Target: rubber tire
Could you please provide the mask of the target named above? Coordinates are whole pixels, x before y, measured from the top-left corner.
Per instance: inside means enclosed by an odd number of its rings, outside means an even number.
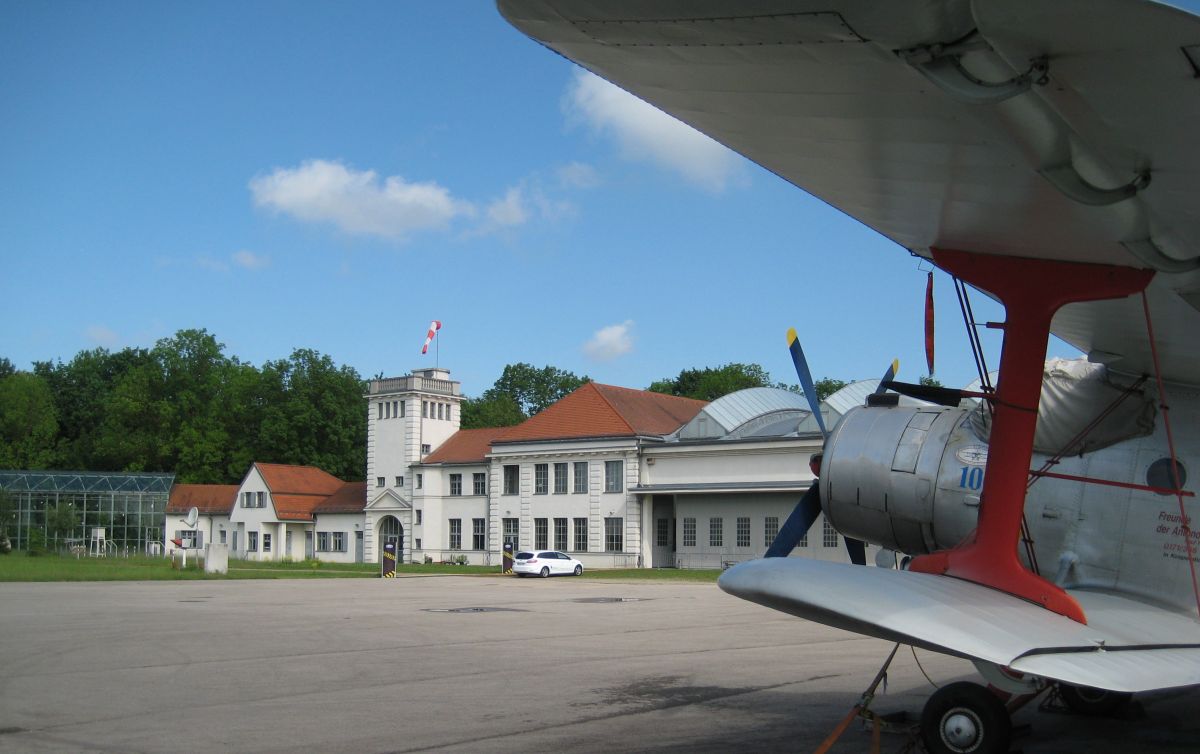
[[[581,576],[583,572],[583,568],[581,565],[577,565],[574,570],[573,574],[576,576]]]
[[[550,571],[548,566],[544,566],[541,570],[539,574],[542,578],[546,578],[550,575]]]
[[[1070,710],[1078,714],[1089,716],[1104,717],[1113,715],[1126,705],[1132,698],[1132,693],[1118,692],[1059,683],[1059,692],[1063,701]]]
[[[920,727],[922,738],[928,751],[932,754],[1006,754],[1009,750],[1012,728],[1010,716],[1000,699],[983,686],[968,682],[956,682],[941,688],[930,697],[922,712]],[[952,744],[943,737],[943,722],[957,714],[967,715],[977,727],[977,738],[968,745],[958,746]]]

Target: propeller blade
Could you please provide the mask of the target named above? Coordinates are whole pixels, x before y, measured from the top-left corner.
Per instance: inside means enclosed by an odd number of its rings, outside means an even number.
[[[764,556],[768,558],[775,557],[787,557],[804,536],[815,521],[821,510],[818,485],[814,483],[801,499],[793,511],[786,520]]]
[[[863,541],[843,536],[845,542],[846,548],[852,563],[858,565],[866,565],[866,546]]]
[[[899,370],[899,360],[895,358],[882,378],[880,383],[874,392],[876,394],[881,394],[886,391],[888,383],[893,382]]]
[[[787,332],[787,342],[801,387],[823,436],[828,435],[820,409],[820,404],[808,365],[794,328],[789,328]]]
[[[881,387],[912,398],[950,407],[957,407],[964,396],[964,391],[945,387],[898,382],[891,380],[881,383]]]

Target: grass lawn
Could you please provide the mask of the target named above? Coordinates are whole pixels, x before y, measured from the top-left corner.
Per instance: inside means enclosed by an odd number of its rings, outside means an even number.
[[[139,556],[126,558],[79,558],[49,554],[32,557],[22,551],[0,557],[0,582],[99,581],[310,578],[377,578],[380,572],[379,564],[342,564],[313,561],[289,562],[269,562],[230,560],[228,575],[209,575],[197,567],[198,560],[190,558],[186,571],[173,568],[170,559]],[[636,569],[586,570],[582,578],[631,581],[662,580],[714,583],[720,572],[714,570]],[[498,567],[436,564],[399,564],[397,575],[498,575]]]

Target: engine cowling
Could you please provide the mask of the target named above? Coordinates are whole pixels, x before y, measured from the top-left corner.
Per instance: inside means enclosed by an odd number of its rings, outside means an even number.
[[[920,554],[955,546],[975,528],[988,448],[973,432],[968,411],[960,408],[897,406],[869,406],[852,409],[843,416],[826,441],[820,479],[821,504],[828,520],[843,534],[904,553]]]

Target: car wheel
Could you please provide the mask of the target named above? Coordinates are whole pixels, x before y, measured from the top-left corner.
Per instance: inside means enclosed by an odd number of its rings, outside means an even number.
[[[547,578],[550,574],[549,568],[544,566],[539,573],[542,578]]]
[[[574,576],[578,576],[582,575],[583,571],[582,565],[576,565],[574,569]]]

